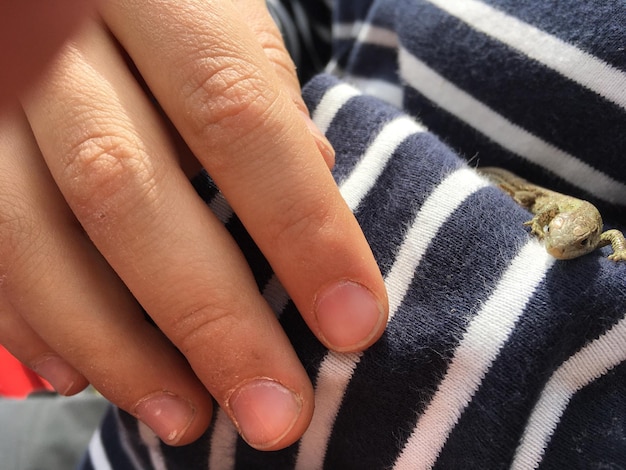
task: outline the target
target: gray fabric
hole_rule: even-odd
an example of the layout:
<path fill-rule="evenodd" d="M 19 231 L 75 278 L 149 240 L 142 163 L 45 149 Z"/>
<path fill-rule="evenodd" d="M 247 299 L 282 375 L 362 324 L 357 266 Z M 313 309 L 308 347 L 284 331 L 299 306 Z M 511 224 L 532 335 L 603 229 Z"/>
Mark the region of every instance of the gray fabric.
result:
<path fill-rule="evenodd" d="M 0 399 L 0 470 L 66 470 L 75 468 L 85 452 L 91 436 L 99 423 L 107 405 L 107 401 L 92 391 L 88 390 L 72 397 L 63 397 L 53 394 L 38 394 L 23 400 Z"/>

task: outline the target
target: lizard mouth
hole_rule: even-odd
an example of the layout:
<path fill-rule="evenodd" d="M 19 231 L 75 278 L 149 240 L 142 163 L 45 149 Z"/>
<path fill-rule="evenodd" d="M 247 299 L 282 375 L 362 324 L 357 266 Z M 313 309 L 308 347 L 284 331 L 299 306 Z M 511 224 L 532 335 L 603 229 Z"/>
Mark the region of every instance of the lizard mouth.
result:
<path fill-rule="evenodd" d="M 547 252 L 552 256 L 557 259 L 564 260 L 575 258 L 577 255 L 574 253 L 569 252 L 563 248 L 559 247 L 549 246 L 550 247 L 546 247 Z"/>
<path fill-rule="evenodd" d="M 588 252 L 582 252 L 574 250 L 569 250 L 562 248 L 551 246 L 547 246 L 546 249 L 547 252 L 557 259 L 561 259 L 563 260 L 576 258 Z"/>

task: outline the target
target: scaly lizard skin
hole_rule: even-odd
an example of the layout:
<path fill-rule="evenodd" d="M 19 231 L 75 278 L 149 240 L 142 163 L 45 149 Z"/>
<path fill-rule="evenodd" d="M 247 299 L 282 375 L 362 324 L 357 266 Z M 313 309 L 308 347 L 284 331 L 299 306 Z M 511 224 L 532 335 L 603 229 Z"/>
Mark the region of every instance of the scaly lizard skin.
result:
<path fill-rule="evenodd" d="M 544 241 L 546 250 L 557 259 L 572 259 L 589 253 L 596 249 L 610 244 L 614 252 L 607 258 L 617 261 L 626 261 L 626 239 L 619 230 L 610 230 L 603 232 L 603 224 L 601 216 L 596 207 L 587 201 L 568 196 L 533 184 L 502 168 L 488 167 L 478 169 L 481 173 L 507 193 L 519 204 L 532 212 L 534 217 L 524 224 L 530 226 L 532 233 Z"/>

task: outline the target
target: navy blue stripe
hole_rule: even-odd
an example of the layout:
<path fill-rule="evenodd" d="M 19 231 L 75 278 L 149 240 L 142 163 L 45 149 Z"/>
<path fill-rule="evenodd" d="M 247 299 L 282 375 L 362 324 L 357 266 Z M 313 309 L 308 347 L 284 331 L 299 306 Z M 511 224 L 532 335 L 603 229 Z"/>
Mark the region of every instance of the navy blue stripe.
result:
<path fill-rule="evenodd" d="M 405 93 L 405 102 L 404 106 L 419 115 L 420 120 L 432 131 L 437 135 L 446 135 L 446 142 L 460 154 L 475 164 L 483 166 L 499 166 L 504 167 L 537 184 L 554 189 L 565 194 L 569 194 L 586 199 L 595 204 L 607 219 L 620 216 L 626 206 L 626 201 L 621 205 L 612 205 L 585 191 L 541 169 L 527 160 L 503 148 L 486 137 L 464 122 L 443 110 L 412 88 L 406 88 Z M 622 159 L 608 174 L 614 177 L 626 174 L 626 160 Z M 597 160 L 586 162 L 593 167 Z"/>
<path fill-rule="evenodd" d="M 368 79 L 378 79 L 395 84 L 399 83 L 398 68 L 397 49 L 391 49 L 386 47 L 368 43 L 363 43 L 358 46 L 358 54 L 353 55 L 344 67 L 345 70 L 358 77 L 365 77 Z"/>
<path fill-rule="evenodd" d="M 207 204 L 219 193 L 219 190 L 206 171 L 207 170 L 202 169 L 196 176 L 191 179 L 191 183 L 198 194 Z"/>
<path fill-rule="evenodd" d="M 239 218 L 234 215 L 229 221 L 226 226 L 228 230 L 237 243 L 243 254 L 254 276 L 258 286 L 261 291 L 273 275 L 273 271 L 269 263 L 246 230 Z"/>
<path fill-rule="evenodd" d="M 336 61 L 338 65 L 340 70 L 345 70 L 352 54 L 354 46 L 356 42 L 354 39 L 341 39 L 337 40 L 333 40 L 333 51 L 332 58 Z"/>
<path fill-rule="evenodd" d="M 607 374 L 581 390 L 573 396 L 546 450 L 545 457 L 538 469 L 543 470 L 560 470 L 564 468 L 615 469 L 626 468 L 626 395 L 623 390 L 626 379 L 626 363 L 622 363 Z"/>
<path fill-rule="evenodd" d="M 540 1 L 518 0 L 482 0 L 505 12 L 539 28 L 605 61 L 622 70 L 626 71 L 626 30 L 626 6 L 623 1 L 613 1 L 595 0 L 577 1 L 573 9 L 573 2 L 553 0 Z"/>
<path fill-rule="evenodd" d="M 333 9 L 333 22 L 338 24 L 351 23 L 362 21 L 365 21 L 371 14 L 372 10 L 376 4 L 380 4 L 382 0 L 358 0 L 360 1 L 342 2 L 334 2 Z"/>
<path fill-rule="evenodd" d="M 460 167 L 461 161 L 451 150 L 430 133 L 422 132 L 406 138 L 396 149 L 374 187 L 357 208 L 355 214 L 368 240 L 383 274 L 387 272 L 404 237 L 404 231 L 427 196 L 440 181 L 441 177 Z M 345 181 L 381 130 L 391 121 L 400 115 L 395 108 L 367 95 L 360 95 L 349 100 L 337 114 L 326 134 L 340 157 L 332 173 L 340 184 Z M 420 191 L 408 191 L 402 187 L 419 180 Z"/>
<path fill-rule="evenodd" d="M 246 444 L 240 437 L 237 444 L 235 470 L 252 470 L 257 469 L 261 470 L 270 469 L 290 469 L 294 467 L 297 455 L 297 443 L 283 450 L 270 452 L 264 452 L 255 450 Z"/>
<path fill-rule="evenodd" d="M 167 470 L 184 470 L 205 468 L 209 457 L 209 447 L 210 439 L 205 432 L 198 440 L 191 444 L 184 446 L 180 446 L 174 447 L 163 444 L 161 446 L 162 453 L 167 464 Z"/>
<path fill-rule="evenodd" d="M 303 86 L 303 90 L 302 92 L 305 103 L 311 114 L 313 114 L 323 97 L 328 91 L 328 89 L 339 82 L 336 78 L 326 74 L 322 74 L 315 77 Z"/>
<path fill-rule="evenodd" d="M 507 46 L 476 31 L 465 23 L 424 1 L 410 0 L 414 10 L 397 25 L 405 47 L 445 78 L 509 120 L 559 148 L 589 163 L 594 167 L 626 182 L 626 164 L 623 157 L 626 152 L 626 133 L 621 130 L 626 128 L 626 113 L 622 109 L 537 62 L 531 60 Z M 442 29 L 447 34 L 439 34 Z"/>

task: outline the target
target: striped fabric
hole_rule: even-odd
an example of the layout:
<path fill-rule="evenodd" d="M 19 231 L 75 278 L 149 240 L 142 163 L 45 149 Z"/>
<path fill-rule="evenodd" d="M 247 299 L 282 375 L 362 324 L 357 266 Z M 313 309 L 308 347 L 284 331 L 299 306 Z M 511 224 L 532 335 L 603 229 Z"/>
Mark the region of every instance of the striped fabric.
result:
<path fill-rule="evenodd" d="M 590 199 L 612 215 L 626 209 L 626 14 L 625 3 L 600 0 L 585 1 L 449 0 L 382 0 L 370 2 L 345 2 L 336 10 L 335 33 L 335 55 L 330 69 L 366 92 L 380 97 L 416 116 L 432 131 L 439 135 L 461 155 L 479 164 L 504 166 L 541 184 Z"/>
<path fill-rule="evenodd" d="M 315 386 L 316 408 L 311 426 L 301 440 L 284 451 L 265 453 L 252 450 L 239 437 L 223 412 L 216 411 L 211 427 L 196 443 L 180 448 L 165 447 L 143 424 L 113 408 L 92 440 L 83 469 L 472 469 L 476 468 L 557 469 L 626 468 L 626 264 L 607 260 L 608 248 L 571 261 L 554 261 L 522 225 L 529 215 L 475 172 L 475 165 L 502 165 L 532 180 L 592 200 L 603 209 L 607 225 L 624 227 L 626 200 L 626 6 L 622 1 L 438 0 L 336 1 L 333 28 L 333 57 L 326 74 L 315 77 L 303 90 L 314 119 L 338 152 L 335 176 L 342 194 L 358 218 L 383 273 L 390 297 L 391 317 L 384 337 L 363 354 L 330 353 L 312 336 L 267 264 L 206 174 L 195 179 L 196 188 L 237 239 L 248 258 L 261 290 L 289 335 Z"/>

